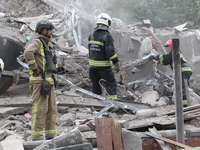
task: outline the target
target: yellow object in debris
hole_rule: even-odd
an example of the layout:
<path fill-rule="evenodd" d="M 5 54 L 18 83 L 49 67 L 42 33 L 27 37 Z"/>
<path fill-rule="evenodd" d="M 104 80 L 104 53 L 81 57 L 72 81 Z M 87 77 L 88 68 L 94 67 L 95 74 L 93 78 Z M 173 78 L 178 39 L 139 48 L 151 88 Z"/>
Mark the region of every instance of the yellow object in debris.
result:
<path fill-rule="evenodd" d="M 157 66 L 158 62 L 156 60 L 152 60 L 154 61 L 154 71 L 157 72 Z"/>
<path fill-rule="evenodd" d="M 4 69 L 4 63 L 2 59 L 0 57 L 0 74 Z"/>

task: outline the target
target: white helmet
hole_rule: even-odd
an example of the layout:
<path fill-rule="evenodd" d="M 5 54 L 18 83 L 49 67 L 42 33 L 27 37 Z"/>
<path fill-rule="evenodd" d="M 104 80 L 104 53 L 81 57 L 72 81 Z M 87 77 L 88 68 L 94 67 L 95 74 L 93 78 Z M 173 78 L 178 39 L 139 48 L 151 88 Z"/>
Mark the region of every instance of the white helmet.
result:
<path fill-rule="evenodd" d="M 4 69 L 4 63 L 2 59 L 0 57 L 0 74 Z"/>
<path fill-rule="evenodd" d="M 112 19 L 111 18 L 108 14 L 104 13 L 103 13 L 99 15 L 97 19 L 97 24 L 101 24 L 105 25 L 109 27 L 111 24 Z"/>

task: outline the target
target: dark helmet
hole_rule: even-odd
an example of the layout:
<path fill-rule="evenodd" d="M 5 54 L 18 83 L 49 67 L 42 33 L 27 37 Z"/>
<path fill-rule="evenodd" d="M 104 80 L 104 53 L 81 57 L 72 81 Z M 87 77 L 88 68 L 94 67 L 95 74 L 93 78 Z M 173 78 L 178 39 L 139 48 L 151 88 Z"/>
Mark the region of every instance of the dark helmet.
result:
<path fill-rule="evenodd" d="M 49 29 L 54 29 L 54 25 L 49 21 L 45 20 L 42 20 L 38 22 L 36 26 L 35 31 L 36 32 L 40 33 L 44 28 Z"/>

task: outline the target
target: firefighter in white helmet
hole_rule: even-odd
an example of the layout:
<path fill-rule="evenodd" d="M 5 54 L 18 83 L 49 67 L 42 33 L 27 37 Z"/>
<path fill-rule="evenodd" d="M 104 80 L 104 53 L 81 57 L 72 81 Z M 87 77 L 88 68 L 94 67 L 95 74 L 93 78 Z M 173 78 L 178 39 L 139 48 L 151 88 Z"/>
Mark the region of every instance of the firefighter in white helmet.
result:
<path fill-rule="evenodd" d="M 99 84 L 99 79 L 104 79 L 106 82 L 106 90 L 109 95 L 107 95 L 108 100 L 109 99 L 117 99 L 117 95 L 116 92 L 117 86 L 113 71 L 112 70 L 111 64 L 113 63 L 115 67 L 115 72 L 119 72 L 120 69 L 119 60 L 115 52 L 115 50 L 113 42 L 113 38 L 110 34 L 108 30 L 108 29 L 111 24 L 112 19 L 111 18 L 108 14 L 103 13 L 99 15 L 97 19 L 96 26 L 93 31 L 90 35 L 88 39 L 89 41 L 88 45 L 89 51 L 89 57 L 90 73 L 90 77 L 93 85 L 92 88 L 92 92 L 96 94 L 101 95 L 102 93 L 101 88 Z"/>

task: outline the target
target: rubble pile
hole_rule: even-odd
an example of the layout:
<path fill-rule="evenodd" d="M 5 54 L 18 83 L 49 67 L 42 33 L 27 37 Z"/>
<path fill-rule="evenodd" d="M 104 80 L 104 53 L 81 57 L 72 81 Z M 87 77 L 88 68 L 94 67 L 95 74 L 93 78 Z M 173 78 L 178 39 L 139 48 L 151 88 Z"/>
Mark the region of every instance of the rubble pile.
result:
<path fill-rule="evenodd" d="M 117 90 L 118 100 L 114 101 L 92 93 L 91 90 L 92 84 L 89 78 L 88 49 L 87 48 L 89 34 L 93 31 L 96 16 L 101 12 L 95 9 L 93 14 L 88 14 L 80 8 L 81 4 L 79 1 L 68 3 L 64 6 L 56 2 L 49 0 L 44 1 L 38 0 L 9 0 L 0 4 L 0 27 L 0 36 L 3 40 L 2 45 L 6 46 L 6 42 L 11 41 L 18 44 L 20 48 L 16 55 L 16 60 L 12 63 L 4 55 L 6 62 L 5 70 L 14 72 L 11 75 L 7 72 L 3 71 L 3 77 L 14 77 L 14 83 L 1 98 L 0 105 L 1 109 L 0 114 L 1 119 L 0 124 L 0 140 L 2 146 L 9 144 L 5 141 L 12 139 L 14 144 L 23 145 L 25 149 L 33 149 L 33 147 L 28 147 L 35 145 L 34 149 L 53 149 L 61 147 L 67 147 L 71 145 L 90 148 L 97 147 L 100 125 L 98 130 L 97 121 L 103 123 L 111 120 L 99 120 L 96 118 L 106 118 L 118 120 L 115 124 L 116 129 L 119 125 L 123 129 L 121 134 L 124 136 L 124 146 L 127 150 L 133 148 L 132 144 L 137 143 L 137 150 L 144 148 L 142 140 L 148 137 L 144 133 L 148 128 L 155 127 L 160 130 L 176 129 L 176 116 L 166 114 L 175 110 L 175 102 L 173 96 L 174 87 L 172 76 L 172 71 L 166 67 L 159 66 L 153 61 L 148 58 L 152 54 L 166 53 L 164 48 L 163 50 L 162 42 L 159 38 L 165 41 L 168 37 L 161 37 L 162 34 L 173 36 L 174 34 L 184 39 L 183 34 L 172 28 L 160 29 L 154 29 L 148 21 L 132 24 L 127 24 L 116 18 L 113 18 L 110 33 L 113 35 L 116 52 L 120 60 L 121 69 L 120 73 L 114 73 L 118 84 Z M 29 69 L 23 58 L 23 51 L 27 46 L 36 36 L 34 32 L 35 26 L 41 19 L 49 19 L 55 26 L 55 31 L 53 34 L 52 39 L 54 46 L 54 52 L 58 57 L 58 72 L 55 76 L 59 83 L 55 90 L 58 109 L 57 128 L 57 137 L 49 141 L 41 141 L 36 144 L 31 142 L 31 93 L 27 86 Z M 194 76 L 191 80 L 191 84 L 189 88 L 189 98 L 192 105 L 190 111 L 195 108 L 195 112 L 188 112 L 184 115 L 185 123 L 185 129 L 189 132 L 191 128 L 199 132 L 200 123 L 199 116 L 195 114 L 199 107 L 200 96 L 198 96 L 199 92 L 198 71 L 197 66 L 199 61 L 193 62 L 189 59 L 189 63 L 194 69 Z M 14 69 L 9 69 L 9 63 L 13 64 L 17 64 Z M 22 91 L 26 91 L 25 94 L 18 94 Z M 190 34 L 196 36 L 200 36 L 197 34 Z M 152 45 L 153 38 L 155 41 Z M 159 32 L 158 37 L 156 32 Z M 158 45 L 155 48 L 154 44 Z M 174 138 L 170 136 L 167 138 Z"/>

